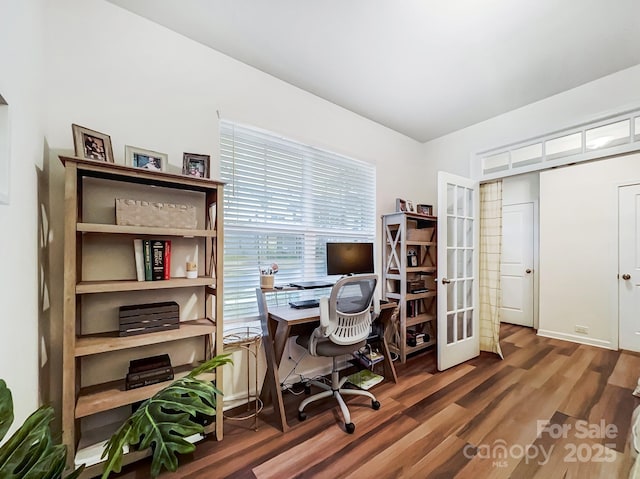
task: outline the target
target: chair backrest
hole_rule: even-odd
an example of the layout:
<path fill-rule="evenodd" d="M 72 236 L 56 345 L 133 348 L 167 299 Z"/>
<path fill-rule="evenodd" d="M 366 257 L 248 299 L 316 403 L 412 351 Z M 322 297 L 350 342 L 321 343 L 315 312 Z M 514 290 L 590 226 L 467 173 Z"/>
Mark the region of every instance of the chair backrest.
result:
<path fill-rule="evenodd" d="M 340 345 L 346 345 L 355 344 L 368 337 L 371 325 L 371 305 L 377 282 L 377 276 L 372 274 L 364 274 L 345 277 L 338 281 L 333 287 L 326 307 L 321 307 L 321 323 L 326 329 L 326 336 L 333 342 Z M 326 298 L 322 298 L 326 305 Z"/>

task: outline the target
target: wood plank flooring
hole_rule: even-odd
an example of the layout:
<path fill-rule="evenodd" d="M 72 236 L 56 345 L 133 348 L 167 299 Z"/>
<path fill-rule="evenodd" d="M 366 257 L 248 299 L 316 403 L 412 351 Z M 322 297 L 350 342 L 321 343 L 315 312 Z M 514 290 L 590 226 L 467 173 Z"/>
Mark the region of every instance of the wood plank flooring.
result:
<path fill-rule="evenodd" d="M 382 404 L 381 410 L 373 411 L 367 398 L 353 398 L 348 401 L 356 430 L 353 435 L 346 434 L 337 407 L 330 399 L 308 408 L 308 419 L 300 424 L 295 408 L 303 396 L 285 395 L 289 423 L 295 426 L 284 435 L 267 414 L 262 413 L 258 431 L 250 430 L 250 421 L 225 423 L 224 441 L 204 440 L 194 454 L 181 457 L 179 471 L 161 475 L 165 479 L 270 478 L 518 478 L 607 478 L 626 478 L 630 467 L 628 435 L 632 411 L 640 402 L 632 393 L 640 373 L 640 355 L 601 349 L 537 336 L 532 329 L 504 324 L 501 329 L 501 342 L 505 360 L 483 352 L 480 357 L 444 372 L 437 372 L 433 353 L 420 354 L 397 366 L 399 383 L 383 382 L 372 390 Z M 149 462 L 145 460 L 130 466 L 114 478 L 148 478 Z"/>

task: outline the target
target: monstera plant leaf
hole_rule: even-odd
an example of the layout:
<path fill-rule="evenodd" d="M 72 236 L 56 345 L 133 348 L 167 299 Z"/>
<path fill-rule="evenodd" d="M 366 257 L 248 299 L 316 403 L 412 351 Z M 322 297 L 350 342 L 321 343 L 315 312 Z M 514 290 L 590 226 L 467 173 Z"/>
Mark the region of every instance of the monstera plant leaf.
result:
<path fill-rule="evenodd" d="M 152 448 L 153 454 L 151 468 L 151 476 L 155 478 L 159 475 L 163 467 L 170 471 L 176 471 L 178 464 L 177 454 L 186 454 L 195 450 L 195 446 L 184 439 L 191 435 L 204 432 L 204 426 L 195 421 L 196 415 L 213 416 L 216 412 L 215 395 L 222 393 L 209 381 L 197 379 L 198 375 L 208 372 L 231 361 L 228 354 L 215 356 L 192 371 L 185 377 L 175 381 L 146 401 L 129 417 L 107 443 L 103 457 L 107 456 L 102 478 L 106 479 L 112 472 L 121 472 L 124 445 L 136 446 L 140 449 Z"/>
<path fill-rule="evenodd" d="M 55 415 L 52 407 L 43 405 L 27 418 L 23 424 L 0 449 L 0 479 L 62 479 L 66 461 L 67 451 L 64 445 L 54 444 L 49 425 Z M 13 406 L 11 394 L 4 381 L 0 379 L 0 440 L 3 438 L 13 421 Z M 67 479 L 77 478 L 85 467 L 81 467 L 67 476 Z"/>

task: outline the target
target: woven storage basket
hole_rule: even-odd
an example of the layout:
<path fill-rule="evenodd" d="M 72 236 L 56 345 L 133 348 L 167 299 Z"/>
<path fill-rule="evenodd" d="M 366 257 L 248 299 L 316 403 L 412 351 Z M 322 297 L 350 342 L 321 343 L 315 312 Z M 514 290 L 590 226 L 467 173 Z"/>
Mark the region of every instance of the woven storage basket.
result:
<path fill-rule="evenodd" d="M 176 228 L 195 229 L 197 225 L 195 206 L 137 200 L 127 199 L 115 199 L 116 217 L 116 224 L 127 226 L 142 226 Z"/>

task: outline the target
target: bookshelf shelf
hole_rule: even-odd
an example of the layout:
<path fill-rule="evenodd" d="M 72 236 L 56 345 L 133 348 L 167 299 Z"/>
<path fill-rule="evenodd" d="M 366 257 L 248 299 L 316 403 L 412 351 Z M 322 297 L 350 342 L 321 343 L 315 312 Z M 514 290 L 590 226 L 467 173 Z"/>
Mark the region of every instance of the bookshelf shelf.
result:
<path fill-rule="evenodd" d="M 148 281 L 126 280 L 92 281 L 79 282 L 76 287 L 76 294 L 106 293 L 112 292 L 138 291 L 177 288 L 183 288 L 199 286 L 211 286 L 216 280 L 210 277 L 203 276 L 194 279 L 180 278 L 173 278 L 169 280 Z"/>
<path fill-rule="evenodd" d="M 77 231 L 84 233 L 113 234 L 121 234 L 141 236 L 159 236 L 194 237 L 217 237 L 217 230 L 199 229 L 164 228 L 154 227 L 132 226 L 126 226 L 109 224 L 91 223 L 77 223 Z"/>
<path fill-rule="evenodd" d="M 173 381 L 167 381 L 151 385 L 129 390 L 125 390 L 125 380 L 118 380 L 105 383 L 94 385 L 81 389 L 78 398 L 75 410 L 75 417 L 80 418 L 106 411 L 119 407 L 129 405 L 147 399 L 168 385 Z M 174 368 L 174 378 L 178 379 L 187 375 L 198 364 L 190 364 Z M 215 381 L 216 377 L 214 373 L 200 375 L 200 379 L 212 381 Z"/>
<path fill-rule="evenodd" d="M 168 385 L 170 381 L 129 390 L 125 389 L 126 365 L 132 360 L 168 353 L 176 364 L 195 363 L 173 368 L 175 378 L 186 375 L 196 364 L 222 352 L 223 232 L 222 212 L 224 183 L 208 179 L 191 177 L 72 157 L 60 156 L 65 169 L 63 352 L 62 357 L 62 439 L 69 452 L 68 461 L 72 464 L 80 444 L 88 444 L 83 433 L 98 430 L 114 415 L 93 416 L 146 399 Z M 200 265 L 198 278 L 175 277 L 167 280 L 138 281 L 131 276 L 137 262 L 134 240 L 166 240 L 175 239 L 179 250 Z M 187 204 L 194 208 L 198 229 L 115 225 L 115 201 L 125 195 L 141 201 Z M 120 307 L 165 302 L 177 302 L 180 324 L 177 329 L 120 337 L 117 330 Z M 211 425 L 216 439 L 221 440 L 223 431 L 223 400 L 217 395 L 216 418 Z M 222 367 L 202 378 L 222 382 Z M 82 331 L 90 326 L 107 332 L 95 334 Z M 142 457 L 137 452 L 127 459 Z M 109 438 L 90 438 L 99 442 Z M 209 219 L 214 207 L 217 214 Z M 103 276 L 107 280 L 92 280 Z"/>
<path fill-rule="evenodd" d="M 117 331 L 83 336 L 76 339 L 75 356 L 79 357 L 132 348 L 148 345 L 213 334 L 215 333 L 216 327 L 214 322 L 208 319 L 201 319 L 190 321 L 182 321 L 178 329 L 124 337 L 119 337 Z"/>

